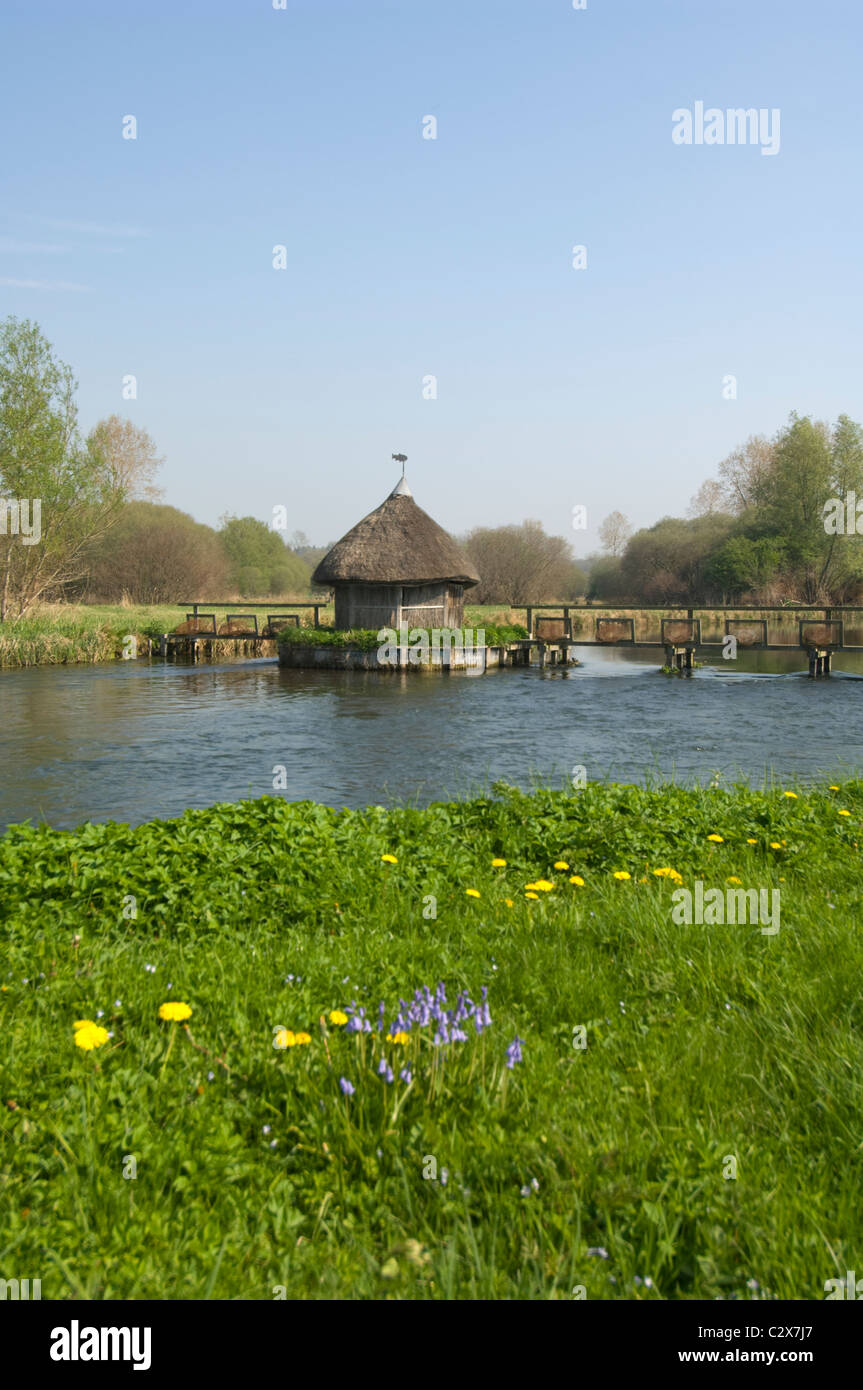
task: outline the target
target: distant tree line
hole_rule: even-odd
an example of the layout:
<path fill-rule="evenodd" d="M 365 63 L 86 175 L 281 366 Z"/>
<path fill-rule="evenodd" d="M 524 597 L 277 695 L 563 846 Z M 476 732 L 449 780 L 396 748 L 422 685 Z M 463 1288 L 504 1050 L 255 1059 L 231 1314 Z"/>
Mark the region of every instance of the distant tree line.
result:
<path fill-rule="evenodd" d="M 824 524 L 831 514 L 847 517 L 863 494 L 863 427 L 842 414 L 833 426 L 792 413 L 787 424 L 772 438 L 752 436 L 719 464 L 718 477 L 706 480 L 692 500 L 687 518 L 666 517 L 629 537 L 623 546 L 591 559 L 588 597 L 598 600 L 642 600 L 650 602 L 838 603 L 859 601 L 863 595 L 863 555 L 853 518 L 850 526 Z"/>

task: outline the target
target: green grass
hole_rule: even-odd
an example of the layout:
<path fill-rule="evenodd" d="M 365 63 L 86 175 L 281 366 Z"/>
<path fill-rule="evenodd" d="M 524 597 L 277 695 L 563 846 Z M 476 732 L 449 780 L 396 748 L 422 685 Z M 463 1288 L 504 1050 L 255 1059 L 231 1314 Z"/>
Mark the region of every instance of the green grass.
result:
<path fill-rule="evenodd" d="M 128 636 L 136 638 L 138 657 L 147 657 L 147 640 L 173 630 L 186 616 L 186 607 L 167 605 L 154 606 L 130 604 L 105 605 L 45 604 L 39 606 L 32 615 L 18 622 L 0 625 L 0 669 L 39 665 L 101 662 L 122 659 Z M 238 600 L 215 610 L 219 621 L 228 612 L 243 612 L 249 600 Z M 267 600 L 274 609 L 291 602 L 291 598 Z M 225 645 L 225 652 L 234 653 L 234 647 Z"/>
<path fill-rule="evenodd" d="M 0 1012 L 3 1043 L 0 1276 L 42 1278 L 42 1298 L 273 1299 L 283 1287 L 288 1298 L 571 1298 L 580 1285 L 589 1299 L 824 1298 L 824 1281 L 859 1266 L 863 1185 L 861 1158 L 861 873 L 858 841 L 863 783 L 846 783 L 841 790 L 700 790 L 597 785 L 572 793 L 507 790 L 465 803 L 345 812 L 272 798 L 190 812 L 172 823 L 86 826 L 75 832 L 13 827 L 0 844 L 0 920 L 5 944 Z M 318 1020 L 357 1001 L 374 1021 L 383 998 L 388 1026 L 399 1001 L 443 980 L 451 1007 L 462 988 L 477 1002 L 485 985 L 493 1026 L 443 1050 L 416 1024 L 404 1048 Z M 782 892 L 781 930 L 773 937 L 752 926 L 676 926 L 671 917 L 673 883 L 650 872 L 661 866 L 724 888 L 726 877 Z M 114 1037 L 93 1052 L 75 1048 L 72 1023 L 98 1015 Z M 307 1031 L 312 1042 L 278 1051 L 272 1041 L 277 1027 Z M 188 1030 L 157 1015 L 168 999 L 190 1004 Z M 522 1062 L 508 1069 L 505 1052 L 516 1035 L 524 1040 Z M 556 886 L 528 901 L 524 885 L 540 876 Z M 382 1050 L 396 1072 L 392 1086 L 376 1073 Z M 581 888 L 553 864 L 562 857 L 586 882 Z M 357 1088 L 344 1098 L 341 1075 Z"/>

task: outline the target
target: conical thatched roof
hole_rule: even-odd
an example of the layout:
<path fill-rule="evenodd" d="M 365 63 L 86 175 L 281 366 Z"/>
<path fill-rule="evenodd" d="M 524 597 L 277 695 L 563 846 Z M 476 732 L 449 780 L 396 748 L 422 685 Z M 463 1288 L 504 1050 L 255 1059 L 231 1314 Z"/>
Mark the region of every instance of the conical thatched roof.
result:
<path fill-rule="evenodd" d="M 469 586 L 479 583 L 479 575 L 462 551 L 434 520 L 416 504 L 403 478 L 384 503 L 365 517 L 340 540 L 319 563 L 312 577 L 313 582 L 320 585 L 352 583 L 387 583 L 420 584 L 447 580 Z"/>

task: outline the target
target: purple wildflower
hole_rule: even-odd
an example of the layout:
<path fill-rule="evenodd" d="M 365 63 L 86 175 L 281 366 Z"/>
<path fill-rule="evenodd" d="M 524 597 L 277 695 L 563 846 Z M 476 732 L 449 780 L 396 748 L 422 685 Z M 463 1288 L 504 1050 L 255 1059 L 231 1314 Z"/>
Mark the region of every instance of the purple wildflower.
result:
<path fill-rule="evenodd" d="M 522 1061 L 522 1055 L 521 1048 L 523 1041 L 517 1035 L 506 1051 L 506 1066 L 511 1069 L 518 1063 Z"/>
<path fill-rule="evenodd" d="M 412 1079 L 412 1075 L 409 1068 L 403 1068 L 400 1072 L 400 1077 L 406 1084 L 410 1084 Z"/>
<path fill-rule="evenodd" d="M 378 1071 L 378 1075 L 385 1075 L 388 1065 L 385 1057 L 382 1056 L 379 1063 L 377 1071 Z"/>
<path fill-rule="evenodd" d="M 355 1088 L 349 1080 L 341 1076 L 339 1083 L 342 1091 L 345 1096 L 352 1096 L 355 1092 Z"/>

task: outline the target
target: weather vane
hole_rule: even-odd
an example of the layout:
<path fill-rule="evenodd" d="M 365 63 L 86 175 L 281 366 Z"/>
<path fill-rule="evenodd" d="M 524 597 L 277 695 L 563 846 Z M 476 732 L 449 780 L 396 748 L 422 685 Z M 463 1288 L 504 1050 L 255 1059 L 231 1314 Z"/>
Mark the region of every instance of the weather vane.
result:
<path fill-rule="evenodd" d="M 392 454 L 391 456 L 393 460 L 401 463 L 402 467 L 402 476 L 404 479 L 405 471 L 405 464 L 407 460 L 407 456 L 403 454 Z"/>

